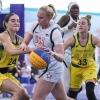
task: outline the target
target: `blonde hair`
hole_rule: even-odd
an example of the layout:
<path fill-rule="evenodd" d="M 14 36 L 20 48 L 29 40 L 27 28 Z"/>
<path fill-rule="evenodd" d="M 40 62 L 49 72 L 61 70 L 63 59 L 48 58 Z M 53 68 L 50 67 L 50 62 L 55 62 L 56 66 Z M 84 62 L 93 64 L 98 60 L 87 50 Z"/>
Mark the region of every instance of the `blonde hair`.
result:
<path fill-rule="evenodd" d="M 46 12 L 47 18 L 48 16 L 51 20 L 53 18 L 54 12 L 52 8 L 48 6 L 42 6 L 42 8 L 41 6 L 39 10 L 42 10 Z"/>

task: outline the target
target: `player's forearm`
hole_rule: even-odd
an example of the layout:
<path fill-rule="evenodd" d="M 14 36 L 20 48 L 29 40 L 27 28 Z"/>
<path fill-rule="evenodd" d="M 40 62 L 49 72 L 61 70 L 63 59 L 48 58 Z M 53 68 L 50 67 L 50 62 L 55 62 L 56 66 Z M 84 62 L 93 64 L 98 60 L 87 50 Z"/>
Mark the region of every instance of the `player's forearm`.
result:
<path fill-rule="evenodd" d="M 33 37 L 32 34 L 28 33 L 26 33 L 24 38 L 22 42 L 23 43 L 27 45 L 28 45 L 32 38 Z"/>
<path fill-rule="evenodd" d="M 22 50 L 18 48 L 14 49 L 8 50 L 8 53 L 11 55 L 17 55 L 29 53 L 32 51 L 30 49 L 24 50 Z"/>
<path fill-rule="evenodd" d="M 55 58 L 56 59 L 61 62 L 62 62 L 64 58 L 62 54 L 56 53 L 53 54 L 53 55 Z"/>

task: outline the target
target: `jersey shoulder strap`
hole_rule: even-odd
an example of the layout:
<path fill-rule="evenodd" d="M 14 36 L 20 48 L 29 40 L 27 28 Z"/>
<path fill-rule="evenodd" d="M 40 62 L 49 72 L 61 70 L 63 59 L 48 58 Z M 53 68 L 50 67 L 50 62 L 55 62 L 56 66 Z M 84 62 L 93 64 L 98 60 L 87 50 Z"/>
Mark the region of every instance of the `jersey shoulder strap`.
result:
<path fill-rule="evenodd" d="M 54 47 L 54 40 L 53 42 L 52 37 L 54 30 L 58 29 L 59 30 L 60 30 L 59 27 L 54 27 L 56 28 L 53 28 L 50 34 L 50 40 L 52 44 L 52 51 Z"/>
<path fill-rule="evenodd" d="M 34 32 L 38 26 L 40 24 L 37 23 L 33 30 L 33 34 Z"/>

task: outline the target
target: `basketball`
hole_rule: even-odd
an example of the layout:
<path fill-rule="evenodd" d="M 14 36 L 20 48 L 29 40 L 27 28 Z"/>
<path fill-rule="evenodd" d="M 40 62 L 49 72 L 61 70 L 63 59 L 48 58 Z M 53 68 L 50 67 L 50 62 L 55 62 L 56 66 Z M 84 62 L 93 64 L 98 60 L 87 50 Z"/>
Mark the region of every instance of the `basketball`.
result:
<path fill-rule="evenodd" d="M 50 61 L 50 57 L 49 54 L 46 54 L 48 53 L 43 50 L 39 48 L 37 49 L 36 49 L 29 54 L 29 58 L 30 62 L 34 68 L 39 69 L 43 69 L 47 67 Z"/>

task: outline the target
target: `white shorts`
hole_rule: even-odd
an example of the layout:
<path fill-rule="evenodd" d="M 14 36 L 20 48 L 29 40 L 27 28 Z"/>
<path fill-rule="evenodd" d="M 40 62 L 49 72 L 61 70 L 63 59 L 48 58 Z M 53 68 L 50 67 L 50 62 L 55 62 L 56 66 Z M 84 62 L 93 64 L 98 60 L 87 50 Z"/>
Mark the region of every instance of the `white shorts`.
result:
<path fill-rule="evenodd" d="M 50 64 L 49 64 L 47 72 L 42 76 L 43 80 L 46 80 L 47 81 L 56 83 L 60 81 L 61 79 L 62 81 L 64 69 L 64 64 L 61 62 L 59 62 L 55 60 L 53 60 L 53 62 L 52 60 Z"/>

